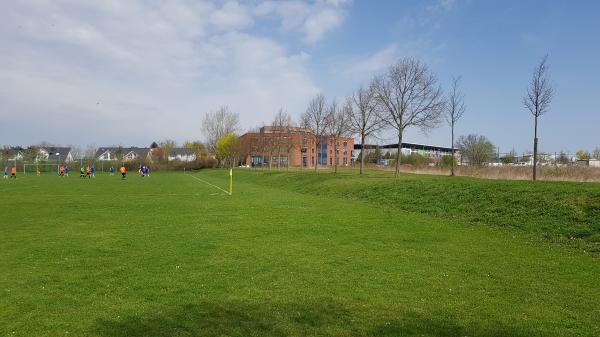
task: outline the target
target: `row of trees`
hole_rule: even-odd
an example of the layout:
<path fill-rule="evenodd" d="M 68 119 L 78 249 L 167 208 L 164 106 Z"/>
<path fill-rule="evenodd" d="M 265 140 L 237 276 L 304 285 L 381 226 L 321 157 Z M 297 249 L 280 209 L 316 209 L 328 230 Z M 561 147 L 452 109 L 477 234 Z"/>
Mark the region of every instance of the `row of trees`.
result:
<path fill-rule="evenodd" d="M 361 87 L 345 100 L 345 103 L 339 106 L 334 99 L 329 105 L 321 93 L 311 100 L 306 111 L 302 116 L 302 124 L 315 134 L 318 142 L 329 136 L 338 137 L 353 135 L 358 136 L 362 145 L 361 152 L 365 152 L 364 144 L 369 137 L 375 136 L 383 130 L 390 129 L 396 131 L 398 142 L 398 150 L 395 160 L 395 175 L 400 176 L 401 148 L 405 131 L 413 127 L 426 131 L 439 125 L 444 115 L 452 128 L 452 137 L 454 137 L 454 127 L 466 110 L 463 94 L 460 89 L 460 78 L 453 78 L 453 89 L 446 98 L 436 77 L 423 62 L 410 58 L 405 58 L 390 66 L 387 72 L 374 77 L 367 88 Z M 364 161 L 361 161 L 360 174 L 364 169 Z"/>
<path fill-rule="evenodd" d="M 343 137 L 357 136 L 362 144 L 361 153 L 365 152 L 364 146 L 367 139 L 375 136 L 383 130 L 394 130 L 397 136 L 398 146 L 395 161 L 395 175 L 400 176 L 401 148 L 405 131 L 411 128 L 416 128 L 426 131 L 437 127 L 444 118 L 450 127 L 452 149 L 458 147 L 471 163 L 480 164 L 487 161 L 494 150 L 493 144 L 483 136 L 470 135 L 461 137 L 455 143 L 455 127 L 466 111 L 464 96 L 460 88 L 461 77 L 453 77 L 449 92 L 444 94 L 435 74 L 421 61 L 411 58 L 404 58 L 389 67 L 387 71 L 372 78 L 367 88 L 361 87 L 340 103 L 335 99 L 328 101 L 323 94 L 319 94 L 309 101 L 306 111 L 302 114 L 300 124 L 312 132 L 316 148 L 320 148 L 322 143 L 332 139 L 336 147 L 332 153 L 337 157 L 338 149 L 338 140 Z M 535 68 L 527 93 L 523 99 L 523 104 L 534 117 L 534 158 L 533 177 L 535 181 L 538 152 L 538 119 L 548 111 L 554 92 L 547 75 L 547 56 Z M 222 159 L 236 155 L 231 152 L 240 152 L 239 146 L 222 146 L 219 152 L 218 142 L 226 137 L 230 138 L 226 145 L 233 141 L 229 135 L 235 135 L 239 130 L 239 116 L 225 107 L 206 115 L 203 124 L 208 150 L 213 151 Z M 288 152 L 297 145 L 278 140 L 276 144 L 263 144 L 263 152 L 283 151 Z M 290 116 L 280 110 L 274 121 L 274 126 L 291 126 L 293 122 Z M 453 149 L 451 174 L 454 175 L 455 155 Z M 337 172 L 338 159 L 334 157 L 335 171 Z M 364 169 L 364 161 L 361 161 L 360 174 Z M 314 164 L 316 170 L 319 163 Z"/>

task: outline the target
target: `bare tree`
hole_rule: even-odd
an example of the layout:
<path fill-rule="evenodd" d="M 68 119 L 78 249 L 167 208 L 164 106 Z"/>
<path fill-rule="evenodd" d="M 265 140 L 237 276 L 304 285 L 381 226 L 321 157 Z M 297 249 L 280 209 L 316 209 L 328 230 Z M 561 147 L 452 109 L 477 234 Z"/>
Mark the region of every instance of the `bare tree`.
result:
<path fill-rule="evenodd" d="M 376 113 L 376 100 L 372 88 L 364 89 L 361 87 L 350 97 L 351 103 L 347 108 L 349 128 L 352 133 L 359 135 L 361 143 L 361 151 L 360 174 L 363 174 L 364 168 L 365 144 L 366 139 L 380 131 L 385 124 L 383 122 Z"/>
<path fill-rule="evenodd" d="M 533 180 L 536 181 L 537 169 L 538 139 L 537 137 L 538 118 L 548 111 L 553 97 L 554 91 L 550 82 L 547 76 L 548 67 L 547 62 L 548 57 L 546 55 L 534 69 L 531 81 L 527 90 L 527 94 L 524 96 L 523 101 L 524 105 L 534 117 L 534 139 L 533 162 Z"/>
<path fill-rule="evenodd" d="M 289 154 L 291 150 L 290 146 L 291 138 L 279 134 L 273 137 L 274 146 L 277 154 L 277 168 L 280 169 L 281 165 L 281 158 L 282 150 L 287 156 L 288 164 L 285 166 L 289 166 Z M 278 132 L 289 131 L 289 128 L 293 126 L 293 118 L 281 107 L 274 118 L 272 125 L 278 128 Z"/>
<path fill-rule="evenodd" d="M 301 117 L 302 125 L 310 131 L 314 136 L 317 155 L 316 161 L 314 167 L 315 171 L 317 173 L 319 157 L 318 159 L 319 152 L 319 148 L 325 138 L 324 135 L 326 131 L 327 113 L 326 100 L 323 94 L 317 94 L 309 103 L 307 109 Z"/>
<path fill-rule="evenodd" d="M 348 109 L 352 109 L 351 102 L 348 100 L 341 108 L 334 99 L 331 103 L 328 109 L 326 120 L 326 125 L 328 136 L 333 142 L 333 152 L 332 150 L 333 158 L 334 171 L 337 175 L 339 163 L 339 140 L 349 133 L 349 114 Z"/>
<path fill-rule="evenodd" d="M 176 141 L 167 139 L 163 141 L 162 140 L 159 144 L 160 149 L 161 147 L 161 159 L 168 163 L 169 155 L 173 149 L 177 147 Z"/>
<path fill-rule="evenodd" d="M 378 104 L 378 114 L 385 123 L 397 131 L 398 139 L 398 150 L 396 158 L 396 177 L 400 176 L 400 166 L 402 141 L 405 129 L 413 126 L 425 131 L 438 125 L 440 117 L 443 111 L 445 104 L 441 88 L 438 84 L 437 79 L 424 63 L 411 58 L 405 58 L 390 67 L 387 73 L 374 79 L 372 87 Z"/>
<path fill-rule="evenodd" d="M 455 157 L 455 126 L 458 121 L 463 115 L 466 109 L 466 106 L 464 102 L 464 95 L 460 89 L 460 85 L 461 77 L 452 77 L 452 86 L 451 91 L 447 100 L 445 117 L 447 122 L 451 128 L 452 153 L 452 157 L 451 176 L 455 176 L 455 166 L 456 162 Z"/>
<path fill-rule="evenodd" d="M 227 106 L 223 106 L 214 112 L 207 113 L 204 117 L 202 124 L 203 131 L 205 132 L 205 136 L 207 140 L 207 148 L 211 153 L 215 153 L 217 141 L 229 134 L 236 134 L 239 130 L 239 114 L 232 112 Z"/>
<path fill-rule="evenodd" d="M 284 128 L 288 128 L 293 126 L 294 124 L 292 116 L 286 112 L 283 108 L 280 108 L 276 115 L 275 116 L 272 125 L 277 127 Z"/>

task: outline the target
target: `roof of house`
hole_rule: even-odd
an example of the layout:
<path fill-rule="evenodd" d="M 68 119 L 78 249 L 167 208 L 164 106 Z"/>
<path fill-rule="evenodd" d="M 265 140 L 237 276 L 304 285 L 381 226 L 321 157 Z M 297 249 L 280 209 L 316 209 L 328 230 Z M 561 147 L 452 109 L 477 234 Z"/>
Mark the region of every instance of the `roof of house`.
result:
<path fill-rule="evenodd" d="M 133 152 L 138 156 L 147 156 L 150 150 L 150 148 L 128 147 L 101 147 L 97 149 L 95 156 L 96 158 L 105 153 L 106 152 L 113 154 L 119 151 L 124 155 L 126 155 L 132 152 Z"/>
<path fill-rule="evenodd" d="M 64 160 L 71 151 L 71 147 L 43 147 L 39 149 L 48 152 L 48 160 Z"/>
<path fill-rule="evenodd" d="M 194 149 L 190 148 L 173 148 L 169 150 L 169 156 L 190 156 L 195 154 L 195 153 Z"/>

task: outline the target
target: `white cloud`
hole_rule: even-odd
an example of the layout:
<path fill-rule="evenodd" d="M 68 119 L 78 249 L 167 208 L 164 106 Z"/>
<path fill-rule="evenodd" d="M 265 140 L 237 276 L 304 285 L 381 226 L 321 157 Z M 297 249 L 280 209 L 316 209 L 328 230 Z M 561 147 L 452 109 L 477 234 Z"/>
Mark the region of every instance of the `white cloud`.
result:
<path fill-rule="evenodd" d="M 275 15 L 281 22 L 281 26 L 284 31 L 297 31 L 303 35 L 303 41 L 309 44 L 314 44 L 323 38 L 325 34 L 341 25 L 345 16 L 344 6 L 351 2 L 346 0 L 320 0 L 310 4 L 306 2 L 291 0 L 289 1 L 267 1 L 260 4 L 255 8 L 255 14 L 259 16 L 264 16 Z"/>
<path fill-rule="evenodd" d="M 326 17 L 345 4 L 327 2 L 307 3 L 299 2 L 258 4 L 253 7 L 236 2 L 218 3 L 184 0 L 150 3 L 143 1 L 112 1 L 97 2 L 64 1 L 58 2 L 18 1 L 5 6 L 0 13 L 0 63 L 0 82 L 1 119 L 8 121 L 0 126 L 0 143 L 30 143 L 43 140 L 62 143 L 131 144 L 143 145 L 153 140 L 168 137 L 180 140 L 199 137 L 202 114 L 226 103 L 239 113 L 246 128 L 268 120 L 281 105 L 293 113 L 302 112 L 307 101 L 318 89 L 308 70 L 309 55 L 303 52 L 291 53 L 275 40 L 253 34 L 250 28 L 266 15 L 274 15 L 284 29 L 305 34 L 306 41 L 315 42 L 341 21 Z M 299 21 L 290 16 L 294 8 L 302 13 Z M 310 31 L 304 28 L 307 22 L 313 22 Z M 321 26 L 317 23 L 319 16 L 325 16 Z M 276 13 L 269 5 L 279 8 Z"/>
<path fill-rule="evenodd" d="M 436 0 L 435 2 L 427 6 L 426 9 L 430 11 L 436 12 L 445 11 L 449 11 L 453 9 L 458 4 L 458 0 Z"/>

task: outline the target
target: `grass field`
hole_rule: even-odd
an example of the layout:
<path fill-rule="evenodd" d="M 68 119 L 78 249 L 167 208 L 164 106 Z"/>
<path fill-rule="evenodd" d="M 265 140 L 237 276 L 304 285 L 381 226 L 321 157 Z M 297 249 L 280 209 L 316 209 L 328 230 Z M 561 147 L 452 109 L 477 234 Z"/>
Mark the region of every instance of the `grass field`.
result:
<path fill-rule="evenodd" d="M 227 188 L 227 172 L 212 170 L 193 174 L 159 173 L 146 180 L 133 175 L 125 181 L 104 175 L 92 180 L 31 175 L 0 183 L 0 336 L 453 336 L 600 336 L 600 265 L 598 245 L 600 229 L 600 185 L 550 182 L 517 182 L 407 175 L 396 182 L 389 173 L 372 173 L 363 178 L 347 170 L 337 177 L 323 171 L 317 176 L 307 172 L 280 173 L 236 171 L 234 193 L 231 197 L 196 178 Z"/>

